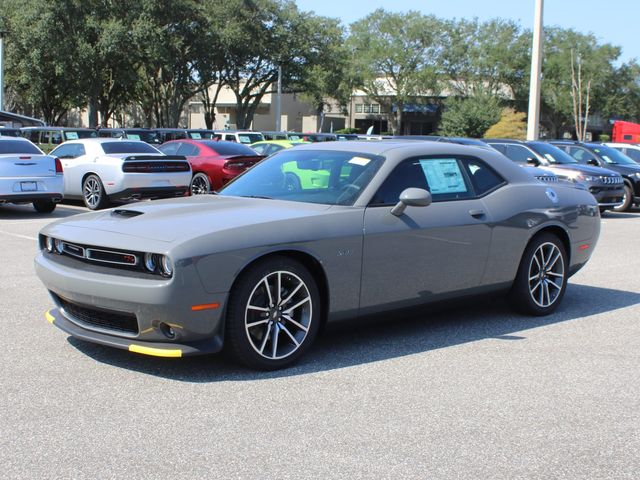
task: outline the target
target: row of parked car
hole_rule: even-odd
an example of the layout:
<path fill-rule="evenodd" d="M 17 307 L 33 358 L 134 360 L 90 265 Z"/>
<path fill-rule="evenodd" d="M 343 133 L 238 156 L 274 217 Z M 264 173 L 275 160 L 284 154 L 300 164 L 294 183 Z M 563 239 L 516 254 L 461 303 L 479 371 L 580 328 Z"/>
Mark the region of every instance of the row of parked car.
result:
<path fill-rule="evenodd" d="M 20 136 L 7 136 L 4 128 L 0 132 L 0 203 L 32 202 L 38 212 L 51 212 L 62 198 L 79 199 L 91 210 L 105 208 L 113 203 L 148 198 L 161 198 L 208 193 L 219 189 L 232 179 L 264 158 L 278 151 L 313 141 L 339 140 L 334 134 L 298 134 L 290 132 L 221 132 L 218 137 L 214 131 L 181 131 L 186 137 L 157 143 L 145 134 L 153 131 L 144 129 L 123 129 L 67 129 L 56 127 L 29 127 L 18 132 L 34 140 L 52 139 L 55 132 L 61 133 L 66 140 L 56 146 L 46 156 L 36 143 Z M 631 156 L 640 157 L 640 145 L 584 143 L 563 140 L 526 142 L 506 139 L 475 139 L 439 137 L 397 136 L 392 141 L 426 140 L 463 144 L 495 149 L 525 168 L 539 180 L 546 182 L 568 182 L 592 192 L 602 210 L 624 211 L 640 203 L 640 166 Z M 302 178 L 298 171 L 284 172 L 288 189 L 296 189 L 310 179 Z M 387 138 L 371 136 L 360 138 L 354 135 L 342 140 L 379 140 Z M 226 140 L 226 135 L 235 135 L 235 139 Z"/>

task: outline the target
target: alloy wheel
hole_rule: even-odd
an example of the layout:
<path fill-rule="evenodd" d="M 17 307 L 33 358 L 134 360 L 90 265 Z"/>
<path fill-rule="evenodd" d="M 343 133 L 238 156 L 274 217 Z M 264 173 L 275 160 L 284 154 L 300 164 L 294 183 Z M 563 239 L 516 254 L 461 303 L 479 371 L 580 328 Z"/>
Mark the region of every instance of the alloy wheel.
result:
<path fill-rule="evenodd" d="M 564 262 L 561 250 L 553 243 L 548 242 L 540 244 L 532 257 L 529 269 L 528 282 L 530 295 L 535 304 L 542 308 L 546 308 L 555 303 L 562 291 L 565 279 Z"/>
<path fill-rule="evenodd" d="M 96 208 L 100 203 L 102 195 L 102 190 L 98 180 L 94 177 L 89 177 L 85 182 L 83 191 L 86 202 L 90 208 Z"/>

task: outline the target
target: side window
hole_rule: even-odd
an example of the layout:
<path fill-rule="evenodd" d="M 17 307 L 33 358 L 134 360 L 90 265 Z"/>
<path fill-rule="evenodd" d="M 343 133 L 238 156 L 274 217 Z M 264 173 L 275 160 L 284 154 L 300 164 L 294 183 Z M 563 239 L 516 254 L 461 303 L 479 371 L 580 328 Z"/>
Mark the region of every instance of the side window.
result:
<path fill-rule="evenodd" d="M 61 159 L 72 158 L 75 156 L 73 150 L 73 145 L 63 145 L 57 148 L 56 148 L 54 152 L 51 153 Z"/>
<path fill-rule="evenodd" d="M 227 141 L 236 142 L 236 139 L 234 135 L 232 134 L 226 134 L 225 136 L 225 140 Z"/>
<path fill-rule="evenodd" d="M 590 160 L 595 159 L 593 155 L 584 149 L 577 147 L 569 147 L 569 154 L 575 159 L 579 162 L 585 164 Z"/>
<path fill-rule="evenodd" d="M 624 153 L 629 157 L 636 161 L 636 162 L 640 162 L 640 150 L 633 149 L 629 148 L 627 148 Z"/>
<path fill-rule="evenodd" d="M 55 144 L 57 145 L 62 143 L 63 141 L 62 134 L 61 132 L 57 132 L 53 131 L 55 132 L 50 132 L 51 136 L 51 142 L 49 143 Z"/>
<path fill-rule="evenodd" d="M 527 163 L 528 158 L 535 158 L 535 155 L 525 147 L 518 145 L 507 145 L 507 151 L 506 156 L 515 162 L 520 163 Z"/>
<path fill-rule="evenodd" d="M 267 150 L 268 152 L 268 146 L 270 145 L 264 144 L 260 145 L 256 145 L 252 147 L 258 154 L 262 155 L 266 155 Z"/>
<path fill-rule="evenodd" d="M 505 180 L 493 170 L 493 169 L 483 162 L 474 159 L 470 159 L 464 161 L 473 185 L 475 192 L 477 196 L 482 196 L 491 191 L 504 184 Z"/>
<path fill-rule="evenodd" d="M 425 176 L 418 159 L 412 159 L 404 161 L 397 166 L 395 168 L 380 187 L 372 199 L 370 204 L 378 206 L 383 205 L 394 205 L 398 202 L 401 192 L 408 188 L 415 188 L 428 189 L 428 185 Z"/>
<path fill-rule="evenodd" d="M 180 147 L 180 143 L 171 143 L 167 144 L 161 145 L 159 149 L 166 155 L 174 155 L 176 154 L 179 147 Z"/>
<path fill-rule="evenodd" d="M 199 152 L 197 147 L 193 145 L 185 143 L 182 143 L 177 150 L 177 154 L 179 155 L 188 156 L 196 156 L 200 153 Z"/>
<path fill-rule="evenodd" d="M 489 145 L 493 148 L 500 152 L 501 154 L 506 155 L 506 144 L 490 143 Z"/>

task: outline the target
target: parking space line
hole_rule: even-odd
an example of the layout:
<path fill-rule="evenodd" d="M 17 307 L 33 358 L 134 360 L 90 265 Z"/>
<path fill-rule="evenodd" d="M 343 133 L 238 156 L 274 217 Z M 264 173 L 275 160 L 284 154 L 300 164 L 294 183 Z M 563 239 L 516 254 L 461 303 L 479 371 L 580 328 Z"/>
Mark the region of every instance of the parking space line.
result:
<path fill-rule="evenodd" d="M 4 231 L 0 230 L 0 234 L 4 234 L 18 238 L 30 240 L 34 241 L 38 241 L 39 240 L 35 237 L 28 236 L 14 233 Z"/>

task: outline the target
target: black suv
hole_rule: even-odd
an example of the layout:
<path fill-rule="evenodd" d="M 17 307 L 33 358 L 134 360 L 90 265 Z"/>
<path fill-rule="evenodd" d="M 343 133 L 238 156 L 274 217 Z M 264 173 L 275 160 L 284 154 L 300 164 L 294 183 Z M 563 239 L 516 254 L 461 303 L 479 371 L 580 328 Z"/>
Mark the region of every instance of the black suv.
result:
<path fill-rule="evenodd" d="M 560 179 L 584 185 L 597 200 L 601 211 L 609 209 L 619 210 L 623 201 L 624 193 L 624 180 L 617 172 L 592 165 L 583 165 L 562 150 L 548 143 L 539 141 L 523 141 L 507 139 L 482 139 L 488 144 L 499 151 L 516 163 L 538 166 L 553 172 Z"/>
<path fill-rule="evenodd" d="M 624 178 L 624 196 L 622 205 L 614 210 L 619 211 L 626 211 L 633 205 L 640 205 L 640 165 L 619 151 L 603 144 L 561 140 L 554 140 L 549 142 L 562 149 L 581 164 L 595 165 L 609 169 L 617 172 Z"/>

